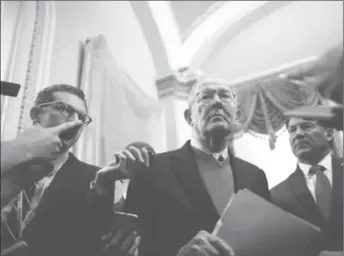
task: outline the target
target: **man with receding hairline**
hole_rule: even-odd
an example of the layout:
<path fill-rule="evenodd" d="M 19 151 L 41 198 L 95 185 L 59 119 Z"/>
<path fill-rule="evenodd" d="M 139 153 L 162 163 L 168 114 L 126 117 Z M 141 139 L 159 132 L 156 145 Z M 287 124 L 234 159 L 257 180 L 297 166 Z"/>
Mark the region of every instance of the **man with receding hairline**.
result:
<path fill-rule="evenodd" d="M 207 256 L 224 255 L 233 255 L 233 251 L 228 244 L 219 238 L 210 234 L 231 196 L 240 189 L 246 188 L 266 199 L 270 198 L 267 181 L 264 172 L 256 166 L 233 156 L 232 145 L 233 134 L 237 128 L 237 97 L 233 88 L 222 80 L 209 78 L 199 80 L 190 91 L 188 101 L 188 108 L 184 113 L 185 119 L 192 129 L 192 138 L 179 149 L 155 155 L 148 171 L 132 180 L 129 186 L 124 210 L 138 215 L 140 220 L 141 244 L 139 248 L 139 256 L 188 256 L 203 255 Z"/>

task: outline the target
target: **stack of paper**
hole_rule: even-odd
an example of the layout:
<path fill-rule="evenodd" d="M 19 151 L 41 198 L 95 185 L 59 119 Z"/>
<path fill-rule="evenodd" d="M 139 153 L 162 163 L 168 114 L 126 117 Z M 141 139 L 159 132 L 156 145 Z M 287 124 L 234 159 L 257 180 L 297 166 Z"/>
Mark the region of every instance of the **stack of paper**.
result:
<path fill-rule="evenodd" d="M 320 229 L 313 225 L 293 215 L 286 212 L 248 190 L 244 189 L 235 194 L 231 199 L 214 230 L 213 234 L 217 235 L 226 241 L 233 249 L 238 256 L 302 256 L 311 255 L 315 248 L 320 237 Z"/>

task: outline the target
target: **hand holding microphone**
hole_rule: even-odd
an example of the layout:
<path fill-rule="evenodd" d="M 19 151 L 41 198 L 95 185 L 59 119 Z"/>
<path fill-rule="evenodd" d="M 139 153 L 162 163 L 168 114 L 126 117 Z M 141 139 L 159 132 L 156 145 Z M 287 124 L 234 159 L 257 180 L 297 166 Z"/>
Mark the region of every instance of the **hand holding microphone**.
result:
<path fill-rule="evenodd" d="M 96 175 L 95 184 L 96 187 L 101 190 L 105 190 L 109 189 L 112 184 L 117 180 L 130 179 L 134 177 L 141 172 L 146 170 L 149 167 L 151 158 L 150 154 L 146 148 L 139 149 L 133 146 L 131 146 L 126 149 L 120 151 L 114 154 L 114 160 L 110 161 L 107 165 L 98 171 Z"/>

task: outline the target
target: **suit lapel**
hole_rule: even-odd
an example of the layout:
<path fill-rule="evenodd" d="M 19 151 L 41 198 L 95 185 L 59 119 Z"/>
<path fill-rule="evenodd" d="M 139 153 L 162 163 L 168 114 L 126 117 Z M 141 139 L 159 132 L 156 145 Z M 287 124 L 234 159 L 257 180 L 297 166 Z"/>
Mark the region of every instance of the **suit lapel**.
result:
<path fill-rule="evenodd" d="M 61 195 L 68 192 L 66 188 L 69 184 L 74 182 L 72 181 L 76 168 L 73 168 L 78 161 L 74 155 L 70 154 L 68 160 L 62 166 L 58 171 L 55 176 L 47 190 L 42 197 L 41 201 L 37 207 L 36 216 L 40 215 L 44 216 L 44 212 L 48 211 L 53 210 L 59 207 L 60 200 L 57 200 L 57 197 L 61 198 Z"/>
<path fill-rule="evenodd" d="M 332 157 L 333 176 L 332 191 L 332 217 L 331 221 L 333 225 L 337 225 L 335 224 L 339 222 L 337 221 L 343 218 L 343 161 L 334 157 Z"/>
<path fill-rule="evenodd" d="M 201 176 L 192 150 L 190 144 L 189 140 L 183 147 L 175 152 L 171 159 L 171 170 L 175 175 L 181 188 L 178 196 L 181 200 L 180 202 L 193 211 L 204 213 L 211 216 L 218 218 L 219 216 L 215 207 L 207 190 L 203 180 Z M 178 190 L 177 187 L 174 191 Z"/>
<path fill-rule="evenodd" d="M 246 179 L 240 179 L 240 163 L 238 159 L 229 151 L 228 153 L 230 164 L 232 170 L 233 178 L 233 184 L 234 188 L 233 189 L 234 193 L 237 193 L 239 189 L 243 188 L 245 187 L 243 183 L 242 182 Z"/>
<path fill-rule="evenodd" d="M 288 184 L 293 195 L 295 199 L 301 207 L 305 212 L 308 217 L 308 219 L 307 220 L 316 225 L 320 227 L 324 227 L 325 223 L 325 221 L 321 215 L 317 206 L 306 184 L 306 183 L 305 179 L 301 170 L 297 166 L 297 170 L 290 176 L 290 181 Z"/>

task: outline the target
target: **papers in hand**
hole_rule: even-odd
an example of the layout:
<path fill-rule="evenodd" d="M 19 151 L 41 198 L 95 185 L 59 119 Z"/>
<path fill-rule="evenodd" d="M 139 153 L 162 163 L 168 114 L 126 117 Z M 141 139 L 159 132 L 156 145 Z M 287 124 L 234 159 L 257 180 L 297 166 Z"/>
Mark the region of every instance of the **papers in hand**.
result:
<path fill-rule="evenodd" d="M 237 255 L 242 256 L 303 256 L 308 255 L 314 248 L 320 236 L 320 229 L 305 221 L 293 215 L 286 212 L 253 193 L 246 189 L 240 191 L 232 197 L 214 229 L 213 234 L 225 240 L 233 249 Z"/>

